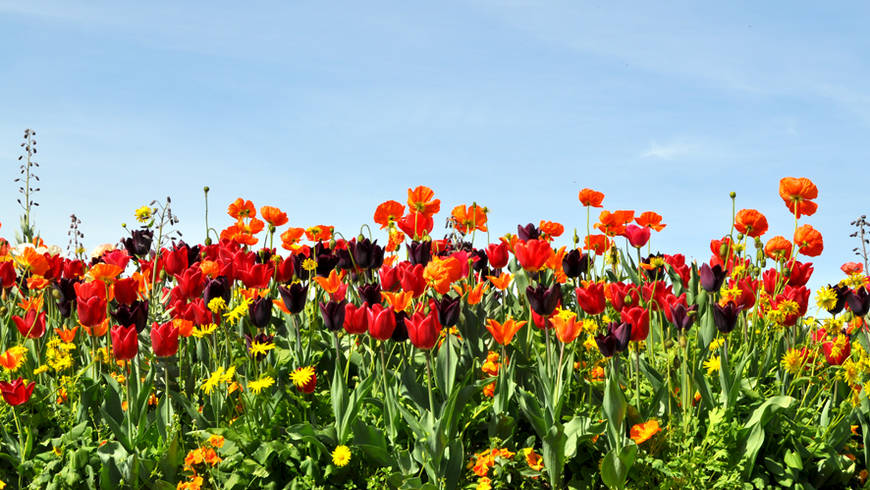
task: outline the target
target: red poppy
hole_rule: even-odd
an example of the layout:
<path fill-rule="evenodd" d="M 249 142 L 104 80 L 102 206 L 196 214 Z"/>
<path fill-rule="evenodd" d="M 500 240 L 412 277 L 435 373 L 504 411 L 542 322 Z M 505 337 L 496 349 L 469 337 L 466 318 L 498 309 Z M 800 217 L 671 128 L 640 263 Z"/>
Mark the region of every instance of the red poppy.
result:
<path fill-rule="evenodd" d="M 113 353 L 117 360 L 129 360 L 136 356 L 138 352 L 138 335 L 134 325 L 126 326 L 115 325 L 111 330 L 111 334 Z"/>
<path fill-rule="evenodd" d="M 152 343 L 152 348 L 155 355 L 159 357 L 167 357 L 175 355 L 178 350 L 179 328 L 170 321 L 162 324 L 154 322 L 150 332 Z M 113 343 L 114 341 L 114 330 L 113 332 Z"/>
<path fill-rule="evenodd" d="M 761 213 L 754 209 L 742 209 L 735 215 L 735 228 L 741 233 L 753 238 L 762 236 L 768 229 L 768 223 L 766 217 Z"/>
<path fill-rule="evenodd" d="M 414 346 L 420 349 L 431 349 L 435 345 L 442 326 L 438 323 L 437 314 L 434 310 L 425 316 L 422 312 L 417 312 L 410 317 L 405 319 L 409 339 Z"/>
<path fill-rule="evenodd" d="M 376 209 L 374 216 L 374 222 L 381 225 L 381 229 L 387 228 L 391 222 L 397 221 L 404 213 L 405 206 L 398 202 L 391 199 L 380 204 Z"/>
<path fill-rule="evenodd" d="M 18 406 L 28 401 L 31 397 L 35 386 L 35 382 L 30 382 L 29 384 L 25 385 L 22 378 L 19 377 L 11 383 L 4 381 L 0 381 L 0 391 L 4 400 L 11 406 Z"/>
<path fill-rule="evenodd" d="M 798 178 L 786 177 L 780 180 L 779 189 L 779 193 L 789 210 L 799 218 L 803 215 L 809 216 L 814 214 L 817 209 L 817 203 L 810 201 L 818 196 L 818 190 L 814 183 L 810 180 L 804 177 Z"/>
<path fill-rule="evenodd" d="M 553 251 L 549 243 L 543 240 L 534 239 L 523 242 L 518 242 L 515 246 L 515 257 L 524 270 L 536 272 L 542 268 L 553 253 Z"/>
<path fill-rule="evenodd" d="M 587 188 L 585 188 L 579 191 L 578 198 L 582 205 L 588 207 L 602 207 L 602 203 L 605 196 L 602 192 L 600 192 Z"/>
<path fill-rule="evenodd" d="M 841 269 L 844 273 L 848 275 L 859 274 L 863 272 L 863 264 L 855 262 L 849 262 L 842 264 Z"/>
<path fill-rule="evenodd" d="M 809 224 L 804 224 L 795 231 L 794 242 L 799 248 L 798 250 L 801 254 L 812 257 L 819 256 L 822 252 L 824 247 L 821 233 L 816 230 Z"/>

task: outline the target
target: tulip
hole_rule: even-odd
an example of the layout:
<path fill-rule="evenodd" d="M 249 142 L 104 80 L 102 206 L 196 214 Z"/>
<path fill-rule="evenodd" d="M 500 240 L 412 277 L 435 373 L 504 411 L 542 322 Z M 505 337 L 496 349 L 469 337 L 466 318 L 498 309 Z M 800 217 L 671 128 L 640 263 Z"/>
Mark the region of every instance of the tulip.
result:
<path fill-rule="evenodd" d="M 436 307 L 438 314 L 438 318 L 439 322 L 442 326 L 449 327 L 455 326 L 459 318 L 459 312 L 461 304 L 459 297 L 452 297 L 448 295 L 444 295 L 440 301 L 436 302 Z"/>
<path fill-rule="evenodd" d="M 46 313 L 42 312 L 37 314 L 36 310 L 31 309 L 26 312 L 24 319 L 16 315 L 11 318 L 15 324 L 21 335 L 27 338 L 40 338 L 45 334 L 46 328 Z"/>
<path fill-rule="evenodd" d="M 589 259 L 588 254 L 582 253 L 576 249 L 572 249 L 564 255 L 562 262 L 563 271 L 568 278 L 576 278 L 588 272 L 589 266 Z"/>
<path fill-rule="evenodd" d="M 153 231 L 149 230 L 142 229 L 138 230 L 134 230 L 129 238 L 122 239 L 121 242 L 129 254 L 142 257 L 146 256 L 150 250 L 153 238 Z"/>
<path fill-rule="evenodd" d="M 397 342 L 403 342 L 409 339 L 407 324 L 406 323 L 407 318 L 407 313 L 403 311 L 395 312 L 395 322 L 396 324 L 390 339 Z"/>
<path fill-rule="evenodd" d="M 846 303 L 847 297 L 850 291 L 849 287 L 845 285 L 839 285 L 834 286 L 828 286 L 836 293 L 836 303 L 832 308 L 827 310 L 831 315 L 836 315 L 840 313 L 843 309 Z"/>
<path fill-rule="evenodd" d="M 4 261 L 0 263 L 0 286 L 4 289 L 9 288 L 15 284 L 16 280 L 16 274 L 13 261 Z"/>
<path fill-rule="evenodd" d="M 135 278 L 130 277 L 126 278 L 120 279 L 114 283 L 114 291 L 115 299 L 121 304 L 129 305 L 138 298 L 138 284 Z"/>
<path fill-rule="evenodd" d="M 387 291 L 394 292 L 399 290 L 401 285 L 400 280 L 400 271 L 399 267 L 393 267 L 383 266 L 378 272 L 380 278 L 382 291 Z"/>
<path fill-rule="evenodd" d="M 599 335 L 594 338 L 602 355 L 606 357 L 611 357 L 617 353 L 622 352 L 627 348 L 631 335 L 631 325 L 625 322 L 618 324 L 613 322 L 608 325 L 608 333 L 605 335 Z"/>
<path fill-rule="evenodd" d="M 506 243 L 501 243 L 497 244 L 488 244 L 486 251 L 490 266 L 495 269 L 501 269 L 507 265 L 509 258 L 508 254 L 509 250 Z"/>
<path fill-rule="evenodd" d="M 543 268 L 549 258 L 553 255 L 553 251 L 549 243 L 543 240 L 532 239 L 526 242 L 518 242 L 515 246 L 515 256 L 520 265 L 527 271 L 536 272 Z"/>
<path fill-rule="evenodd" d="M 345 320 L 345 307 L 346 301 L 336 302 L 331 300 L 326 303 L 320 302 L 319 305 L 323 320 L 324 327 L 330 331 L 335 332 L 342 328 Z"/>
<path fill-rule="evenodd" d="M 284 259 L 276 263 L 276 276 L 275 278 L 277 282 L 281 283 L 289 281 L 292 279 L 294 272 L 294 262 L 291 256 Z"/>
<path fill-rule="evenodd" d="M 138 352 L 138 335 L 136 329 L 133 325 L 127 326 L 115 325 L 110 331 L 114 357 L 118 360 L 129 360 L 136 356 Z"/>
<path fill-rule="evenodd" d="M 863 285 L 857 290 L 852 290 L 847 294 L 846 299 L 850 309 L 855 316 L 862 317 L 870 311 L 870 295 Z"/>
<path fill-rule="evenodd" d="M 419 241 L 412 241 L 411 243 L 407 244 L 408 258 L 412 265 L 427 265 L 431 258 L 432 254 L 431 249 L 432 245 L 431 241 L 417 242 Z"/>
<path fill-rule="evenodd" d="M 365 333 L 369 328 L 368 322 L 369 324 L 370 313 L 367 307 L 364 305 L 358 307 L 350 302 L 345 305 L 345 310 L 343 326 L 346 331 L 351 334 L 358 334 Z"/>
<path fill-rule="evenodd" d="M 840 341 L 839 336 L 836 342 L 828 341 L 823 343 L 823 352 L 829 365 L 842 365 L 851 353 L 851 342 L 846 337 L 845 342 Z"/>
<path fill-rule="evenodd" d="M 540 231 L 534 224 L 530 223 L 524 226 L 517 224 L 518 236 L 519 240 L 523 241 L 536 240 L 540 237 Z"/>
<path fill-rule="evenodd" d="M 535 288 L 528 286 L 526 290 L 526 295 L 532 310 L 536 313 L 545 317 L 549 317 L 560 303 L 561 299 L 561 291 L 560 287 L 557 283 L 550 288 L 546 288 L 542 285 L 539 285 Z"/>
<path fill-rule="evenodd" d="M 199 266 L 191 266 L 175 277 L 177 282 L 177 287 L 187 299 L 198 297 L 202 294 L 205 285 L 202 271 Z"/>
<path fill-rule="evenodd" d="M 377 239 L 373 242 L 367 238 L 354 242 L 353 241 L 348 244 L 354 263 L 358 269 L 371 269 L 376 261 L 378 253 L 376 249 L 380 249 L 380 257 L 381 263 L 383 258 L 383 249 L 377 246 Z"/>
<path fill-rule="evenodd" d="M 302 312 L 307 301 L 308 289 L 307 285 L 304 286 L 298 282 L 292 284 L 288 287 L 280 286 L 278 289 L 285 306 L 291 314 L 296 314 Z"/>
<path fill-rule="evenodd" d="M 0 381 L 0 391 L 4 400 L 11 406 L 17 406 L 26 402 L 31 398 L 33 390 L 35 386 L 35 382 L 30 382 L 29 384 L 25 385 L 22 378 L 19 377 L 12 382 Z"/>
<path fill-rule="evenodd" d="M 218 297 L 222 298 L 227 305 L 231 298 L 231 286 L 227 277 L 222 274 L 214 279 L 207 280 L 203 289 L 202 296 L 205 303 L 208 304 L 213 299 Z"/>
<path fill-rule="evenodd" d="M 55 297 L 57 301 L 57 306 L 60 313 L 63 318 L 68 318 L 71 312 L 73 303 L 76 299 L 75 284 L 79 282 L 78 279 L 63 277 L 56 281 L 53 285 L 55 292 Z"/>
<path fill-rule="evenodd" d="M 373 283 L 369 284 L 364 284 L 358 287 L 358 296 L 370 307 L 376 304 L 380 304 L 382 300 L 381 289 L 380 285 L 377 283 Z"/>
<path fill-rule="evenodd" d="M 582 330 L 582 323 L 578 323 L 576 320 L 576 314 L 568 310 L 559 310 L 558 313 L 553 316 L 550 321 L 552 323 L 558 339 L 565 344 L 573 342 L 575 340 Z"/>
<path fill-rule="evenodd" d="M 510 317 L 502 324 L 493 319 L 487 319 L 485 325 L 486 329 L 492 334 L 494 340 L 501 345 L 508 345 L 518 330 L 524 326 L 527 322 L 525 321 L 516 322 L 513 318 Z"/>
<path fill-rule="evenodd" d="M 426 315 L 419 312 L 404 320 L 407 328 L 408 337 L 413 345 L 420 349 L 431 349 L 436 343 L 441 327 L 434 311 Z"/>
<path fill-rule="evenodd" d="M 788 271 L 788 280 L 787 284 L 790 286 L 797 287 L 805 286 L 812 274 L 814 269 L 812 263 L 804 263 L 794 260 L 792 260 L 786 264 L 785 270 Z"/>
<path fill-rule="evenodd" d="M 720 289 L 728 273 L 718 264 L 717 264 L 711 268 L 707 263 L 703 263 L 699 270 L 700 282 L 703 288 L 708 292 L 718 292 Z"/>
<path fill-rule="evenodd" d="M 260 289 L 268 287 L 270 281 L 274 272 L 274 268 L 269 264 L 254 264 L 248 268 L 239 270 L 238 273 L 239 278 L 244 283 L 246 287 Z"/>
<path fill-rule="evenodd" d="M 249 313 L 252 323 L 259 328 L 263 328 L 269 323 L 272 318 L 272 308 L 273 304 L 270 298 L 257 297 L 249 306 Z"/>
<path fill-rule="evenodd" d="M 170 357 L 177 353 L 179 345 L 179 329 L 172 322 L 168 322 L 161 324 L 154 322 L 150 332 L 152 343 L 152 349 L 155 355 L 159 357 Z"/>
<path fill-rule="evenodd" d="M 603 312 L 606 307 L 606 300 L 604 290 L 604 283 L 595 283 L 589 282 L 585 286 L 576 288 L 575 292 L 578 304 L 587 315 L 597 315 Z"/>
<path fill-rule="evenodd" d="M 404 291 L 412 292 L 414 297 L 419 297 L 425 290 L 427 285 L 423 275 L 424 269 L 423 264 L 411 265 L 406 264 L 406 267 L 401 267 L 399 278 L 402 289 Z"/>
<path fill-rule="evenodd" d="M 650 228 L 643 226 L 643 227 L 632 224 L 626 226 L 624 234 L 632 246 L 636 248 L 643 247 L 649 241 L 651 233 Z"/>
<path fill-rule="evenodd" d="M 396 315 L 391 308 L 385 308 L 379 304 L 374 304 L 368 311 L 369 318 L 368 321 L 368 327 L 369 335 L 378 340 L 384 341 L 391 338 L 396 328 L 397 323 L 396 319 Z"/>
<path fill-rule="evenodd" d="M 732 301 L 729 301 L 724 307 L 714 303 L 713 316 L 714 314 L 714 321 L 719 331 L 726 334 L 729 333 L 735 328 L 739 314 L 742 309 Z"/>
<path fill-rule="evenodd" d="M 141 332 L 145 327 L 147 321 L 148 311 L 148 303 L 144 301 L 135 301 L 129 305 L 122 304 L 115 310 L 111 313 L 113 318 L 118 324 L 125 325 L 135 325 L 137 332 Z"/>
<path fill-rule="evenodd" d="M 189 264 L 188 255 L 188 247 L 185 245 L 176 246 L 172 251 L 164 250 L 162 257 L 163 257 L 163 266 L 167 274 L 171 276 L 175 276 L 188 268 Z"/>
<path fill-rule="evenodd" d="M 697 305 L 686 306 L 678 302 L 669 307 L 670 309 L 672 322 L 679 330 L 684 331 L 689 329 L 694 322 L 697 310 Z"/>
<path fill-rule="evenodd" d="M 646 339 L 649 333 L 649 312 L 647 309 L 637 306 L 624 309 L 620 313 L 622 321 L 631 325 L 631 341 L 635 341 L 638 342 Z"/>

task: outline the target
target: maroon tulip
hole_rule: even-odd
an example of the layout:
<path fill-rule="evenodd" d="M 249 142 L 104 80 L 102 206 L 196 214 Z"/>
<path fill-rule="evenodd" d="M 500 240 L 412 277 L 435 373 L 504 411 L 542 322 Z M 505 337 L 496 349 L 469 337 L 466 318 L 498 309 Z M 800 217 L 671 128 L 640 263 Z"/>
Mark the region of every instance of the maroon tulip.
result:
<path fill-rule="evenodd" d="M 438 338 L 440 332 L 441 326 L 438 322 L 436 311 L 431 311 L 427 316 L 419 312 L 410 317 L 405 319 L 405 324 L 407 328 L 409 338 L 414 346 L 421 349 L 429 349 L 433 348 Z"/>
<path fill-rule="evenodd" d="M 129 360 L 136 356 L 138 352 L 138 334 L 134 325 L 126 326 L 115 325 L 111 330 L 111 335 L 113 351 L 114 355 L 117 360 Z"/>
<path fill-rule="evenodd" d="M 4 261 L 0 263 L 0 287 L 4 288 L 9 288 L 15 284 L 16 278 L 16 273 L 14 267 L 14 263 L 11 261 Z"/>
<path fill-rule="evenodd" d="M 152 348 L 155 355 L 159 357 L 169 357 L 176 354 L 179 346 L 179 330 L 171 321 L 161 324 L 154 322 L 151 329 Z"/>
<path fill-rule="evenodd" d="M 12 317 L 21 335 L 27 338 L 40 338 L 45 334 L 46 328 L 46 316 L 45 312 L 37 314 L 36 310 L 28 310 L 24 318 L 23 319 L 17 315 Z"/>
<path fill-rule="evenodd" d="M 11 383 L 4 381 L 0 381 L 0 391 L 4 400 L 10 405 L 15 406 L 20 405 L 26 402 L 30 399 L 36 382 L 32 382 L 27 385 L 23 384 L 23 379 L 19 377 Z"/>
<path fill-rule="evenodd" d="M 396 316 L 391 308 L 385 308 L 379 304 L 375 304 L 370 308 L 369 313 L 368 330 L 370 335 L 374 338 L 378 340 L 384 341 L 391 338 L 396 327 Z"/>

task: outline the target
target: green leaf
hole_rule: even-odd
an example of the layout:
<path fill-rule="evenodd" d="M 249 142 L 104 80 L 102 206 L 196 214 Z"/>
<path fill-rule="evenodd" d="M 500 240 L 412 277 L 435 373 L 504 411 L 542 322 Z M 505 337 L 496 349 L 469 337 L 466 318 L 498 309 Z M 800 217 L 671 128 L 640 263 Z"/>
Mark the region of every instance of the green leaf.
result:
<path fill-rule="evenodd" d="M 542 441 L 542 455 L 547 473 L 553 488 L 562 488 L 562 477 L 565 461 L 565 450 L 567 439 L 563 426 L 557 423 L 551 427 Z"/>
<path fill-rule="evenodd" d="M 436 372 L 435 380 L 437 388 L 444 394 L 448 394 L 452 392 L 456 374 L 459 357 L 453 346 L 452 336 L 448 334 L 447 338 L 441 345 L 438 351 L 434 368 Z"/>
<path fill-rule="evenodd" d="M 615 369 L 611 369 L 606 382 L 604 398 L 602 408 L 607 423 L 608 431 L 608 437 L 612 448 L 621 447 L 625 435 L 624 422 L 627 408 L 625 397 L 619 386 L 619 382 L 615 379 Z"/>
<path fill-rule="evenodd" d="M 635 461 L 637 450 L 637 445 L 631 444 L 621 448 L 619 451 L 612 449 L 606 454 L 602 462 L 601 469 L 601 476 L 604 483 L 609 489 L 623 489 L 630 469 Z"/>

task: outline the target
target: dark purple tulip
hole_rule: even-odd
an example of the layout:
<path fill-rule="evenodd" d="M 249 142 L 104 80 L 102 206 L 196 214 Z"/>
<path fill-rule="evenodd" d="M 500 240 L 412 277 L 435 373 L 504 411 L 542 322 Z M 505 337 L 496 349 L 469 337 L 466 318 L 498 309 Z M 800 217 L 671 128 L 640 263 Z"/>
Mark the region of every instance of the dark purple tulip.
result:
<path fill-rule="evenodd" d="M 414 241 L 407 245 L 409 261 L 412 265 L 423 264 L 425 267 L 431 259 L 431 241 L 420 242 Z"/>
<path fill-rule="evenodd" d="M 299 280 L 305 281 L 309 281 L 309 271 L 304 269 L 303 264 L 304 260 L 308 258 L 302 253 L 292 255 L 294 273 Z"/>
<path fill-rule="evenodd" d="M 339 258 L 338 262 L 337 267 L 343 270 L 354 270 L 354 264 L 352 256 L 350 251 L 346 249 L 340 249 L 335 251 L 335 255 Z"/>
<path fill-rule="evenodd" d="M 276 251 L 274 248 L 262 248 L 256 253 L 255 258 L 255 262 L 259 264 L 269 264 Z"/>
<path fill-rule="evenodd" d="M 850 309 L 855 316 L 862 317 L 870 311 L 870 295 L 862 285 L 858 290 L 852 290 L 847 294 L 846 299 Z"/>
<path fill-rule="evenodd" d="M 333 332 L 335 332 L 343 328 L 345 313 L 346 300 L 342 300 L 341 302 L 336 302 L 331 300 L 325 303 L 321 302 L 319 304 L 322 316 L 324 327 Z"/>
<path fill-rule="evenodd" d="M 474 271 L 479 272 L 488 272 L 488 259 L 485 250 L 479 249 L 475 249 L 470 252 L 470 257 L 475 259 L 472 266 Z"/>
<path fill-rule="evenodd" d="M 188 261 L 189 267 L 201 261 L 201 250 L 200 245 L 196 245 L 192 246 L 187 245 L 188 249 Z"/>
<path fill-rule="evenodd" d="M 153 231 L 144 229 L 131 231 L 131 237 L 122 239 L 121 242 L 127 251 L 129 255 L 143 257 L 147 255 L 150 250 L 153 238 Z"/>
<path fill-rule="evenodd" d="M 229 303 L 231 296 L 231 287 L 226 276 L 221 275 L 213 279 L 208 280 L 203 290 L 203 299 L 207 306 L 212 299 L 219 297 L 223 299 L 226 304 Z"/>
<path fill-rule="evenodd" d="M 292 284 L 288 287 L 283 286 L 279 286 L 278 289 L 285 306 L 291 314 L 296 314 L 302 312 L 307 301 L 308 291 L 308 286 L 297 282 Z"/>
<path fill-rule="evenodd" d="M 605 335 L 599 335 L 594 338 L 602 355 L 606 357 L 611 357 L 617 353 L 625 351 L 628 345 L 631 335 L 631 325 L 625 322 L 619 323 L 613 322 L 608 325 L 608 333 Z"/>
<path fill-rule="evenodd" d="M 720 289 L 726 277 L 726 271 L 723 270 L 721 266 L 717 264 L 711 268 L 707 263 L 703 263 L 699 269 L 700 282 L 702 287 L 708 292 L 718 292 Z"/>
<path fill-rule="evenodd" d="M 361 299 L 371 307 L 376 304 L 380 304 L 382 300 L 381 289 L 380 284 L 376 283 L 369 284 L 364 284 L 358 287 L 358 293 Z"/>
<path fill-rule="evenodd" d="M 77 279 L 64 277 L 57 280 L 53 285 L 54 289 L 58 294 L 55 296 L 57 299 L 56 303 L 61 314 L 65 318 L 69 317 L 72 308 L 75 303 L 76 297 L 74 286 L 77 283 L 81 281 Z"/>
<path fill-rule="evenodd" d="M 677 303 L 670 307 L 671 315 L 675 326 L 682 331 L 688 330 L 693 325 L 695 318 L 697 309 L 697 305 L 692 305 L 688 307 L 685 306 L 681 303 Z"/>
<path fill-rule="evenodd" d="M 540 238 L 540 231 L 534 224 L 530 223 L 524 226 L 517 225 L 518 234 L 518 238 L 523 241 L 526 241 Z"/>
<path fill-rule="evenodd" d="M 147 321 L 148 309 L 148 302 L 136 300 L 128 306 L 123 304 L 119 305 L 118 308 L 111 312 L 112 316 L 119 325 L 126 326 L 135 325 L 137 332 L 141 332 L 145 327 Z"/>
<path fill-rule="evenodd" d="M 444 295 L 441 300 L 436 302 L 436 306 L 438 313 L 439 324 L 440 322 L 443 327 L 450 327 L 455 326 L 459 318 L 460 302 L 460 298 L 447 295 Z"/>
<path fill-rule="evenodd" d="M 847 297 L 850 291 L 849 287 L 845 285 L 840 285 L 832 286 L 828 286 L 835 292 L 836 296 L 836 303 L 833 308 L 826 310 L 832 315 L 836 315 L 840 313 L 843 309 L 846 303 Z"/>
<path fill-rule="evenodd" d="M 264 328 L 269 323 L 272 318 L 272 308 L 273 304 L 270 298 L 257 297 L 249 306 L 249 315 L 253 324 L 259 328 Z"/>
<path fill-rule="evenodd" d="M 353 256 L 357 268 L 362 269 L 369 269 L 373 267 L 376 257 L 376 249 L 381 248 L 377 246 L 377 239 L 373 242 L 367 238 L 363 238 L 365 239 L 354 242 L 350 242 L 348 246 Z"/>
<path fill-rule="evenodd" d="M 735 328 L 739 314 L 743 308 L 736 305 L 733 301 L 729 301 L 724 307 L 715 302 L 713 312 L 714 317 L 714 321 L 719 331 L 726 334 L 731 332 Z"/>
<path fill-rule="evenodd" d="M 252 341 L 256 341 L 259 343 L 271 343 L 275 337 L 273 335 L 269 335 L 265 333 L 261 333 L 252 338 L 249 334 L 245 334 L 246 346 L 249 352 L 252 346 Z M 258 353 L 255 358 L 258 362 L 266 358 L 266 354 L 262 353 Z"/>
<path fill-rule="evenodd" d="M 561 287 L 557 284 L 547 289 L 543 285 L 539 285 L 535 288 L 528 286 L 526 290 L 526 295 L 533 311 L 538 314 L 545 317 L 549 317 L 557 307 L 561 299 Z"/>
<path fill-rule="evenodd" d="M 562 264 L 565 275 L 570 278 L 576 278 L 588 272 L 589 260 L 588 255 L 576 249 L 572 249 L 563 257 Z"/>
<path fill-rule="evenodd" d="M 337 255 L 330 253 L 324 253 L 316 256 L 317 263 L 317 267 L 315 271 L 316 275 L 322 277 L 327 277 L 331 271 L 336 268 L 340 260 Z"/>
<path fill-rule="evenodd" d="M 403 342 L 409 339 L 408 334 L 406 323 L 405 325 L 406 313 L 402 311 L 395 314 L 396 326 L 391 336 L 391 340 L 398 342 Z"/>

